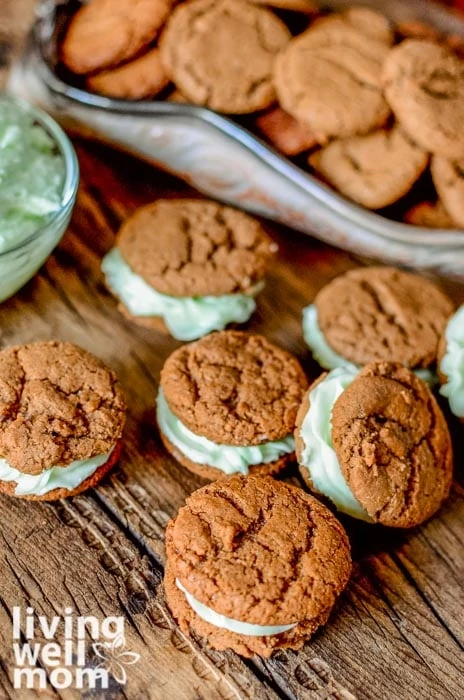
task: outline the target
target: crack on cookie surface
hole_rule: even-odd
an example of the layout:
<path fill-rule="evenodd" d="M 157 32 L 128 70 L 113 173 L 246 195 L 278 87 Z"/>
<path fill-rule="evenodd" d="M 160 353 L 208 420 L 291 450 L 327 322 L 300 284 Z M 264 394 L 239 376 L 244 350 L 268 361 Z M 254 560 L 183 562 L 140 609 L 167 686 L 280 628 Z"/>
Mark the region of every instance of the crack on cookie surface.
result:
<path fill-rule="evenodd" d="M 326 508 L 299 489 L 264 477 L 235 477 L 225 482 L 217 482 L 192 494 L 174 521 L 168 525 L 166 540 L 168 562 L 174 574 L 194 597 L 219 613 L 255 624 L 282 624 L 316 618 L 333 605 L 336 597 L 346 583 L 350 567 L 348 540 L 341 526 Z"/>
<path fill-rule="evenodd" d="M 274 253 L 274 245 L 258 221 L 240 211 L 210 201 L 198 200 L 160 200 L 137 210 L 125 221 L 118 235 L 116 244 L 125 260 L 133 270 L 158 292 L 172 296 L 187 297 L 246 293 L 261 280 Z"/>
<path fill-rule="evenodd" d="M 359 365 L 376 360 L 396 360 L 414 368 L 430 366 L 436 359 L 439 340 L 444 331 L 447 321 L 453 312 L 453 304 L 441 290 L 425 278 L 388 267 L 355 269 L 334 280 L 321 290 L 315 300 L 319 325 L 329 346 L 344 358 Z"/>

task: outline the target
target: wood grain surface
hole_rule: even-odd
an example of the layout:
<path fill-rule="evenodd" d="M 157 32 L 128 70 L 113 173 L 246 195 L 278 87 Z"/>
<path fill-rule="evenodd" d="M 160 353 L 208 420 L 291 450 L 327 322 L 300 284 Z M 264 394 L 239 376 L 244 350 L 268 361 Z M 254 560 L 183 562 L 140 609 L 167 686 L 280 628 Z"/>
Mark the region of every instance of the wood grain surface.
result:
<path fill-rule="evenodd" d="M 0 306 L 0 346 L 54 338 L 75 342 L 102 358 L 119 376 L 128 401 L 129 415 L 122 462 L 94 492 L 55 504 L 37 504 L 0 496 L 0 698 L 126 698 L 130 700 L 182 700 L 295 698 L 302 699 L 443 700 L 464 698 L 464 496 L 462 473 L 462 430 L 453 422 L 457 453 L 456 476 L 451 497 L 435 519 L 409 533 L 343 520 L 352 541 L 355 564 L 352 579 L 328 624 L 299 653 L 280 651 L 272 659 L 245 661 L 233 654 L 208 651 L 200 640 L 188 640 L 177 628 L 165 606 L 162 585 L 165 525 L 191 491 L 205 483 L 178 465 L 162 448 L 154 420 L 154 403 L 162 362 L 180 344 L 168 337 L 130 323 L 117 310 L 115 301 L 104 288 L 99 265 L 125 215 L 137 206 L 162 196 L 196 196 L 186 185 L 154 168 L 93 142 L 74 139 L 81 167 L 81 186 L 71 226 L 54 254 L 35 278 L 12 299 Z M 36 693 L 12 689 L 12 607 L 29 605 L 48 617 L 69 606 L 78 614 L 126 616 L 126 648 L 141 655 L 139 664 L 127 668 L 127 685 L 114 684 L 102 693 L 67 690 Z M 248 327 L 297 354 L 312 379 L 319 371 L 308 355 L 301 333 L 301 310 L 331 278 L 361 263 L 346 254 L 289 230 L 269 224 L 270 233 L 280 245 L 280 255 Z M 0 0 L 0 19 L 14 11 L 24 17 L 31 0 Z M 446 281 L 442 283 L 458 304 L 464 302 L 464 287 Z M 0 53 L 5 31 L 0 28 Z"/>

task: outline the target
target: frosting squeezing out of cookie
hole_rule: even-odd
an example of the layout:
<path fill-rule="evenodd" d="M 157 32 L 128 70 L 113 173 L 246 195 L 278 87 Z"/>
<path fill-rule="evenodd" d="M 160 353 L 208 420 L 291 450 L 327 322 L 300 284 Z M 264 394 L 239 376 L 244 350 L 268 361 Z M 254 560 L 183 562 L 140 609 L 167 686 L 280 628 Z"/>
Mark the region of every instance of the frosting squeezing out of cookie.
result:
<path fill-rule="evenodd" d="M 444 396 L 448 398 L 451 410 L 456 415 L 461 418 L 464 418 L 464 304 L 459 309 L 449 321 L 445 332 L 446 350 L 440 365 L 440 369 L 446 377 L 447 381 L 441 388 L 440 393 Z"/>
<path fill-rule="evenodd" d="M 217 627 L 239 634 L 250 636 L 270 636 L 284 633 L 296 627 L 297 622 L 284 625 L 259 625 L 233 619 L 217 613 L 211 608 L 198 601 L 195 597 L 188 592 L 178 579 L 176 579 L 176 585 L 184 594 L 188 603 L 197 615 L 207 622 Z"/>
<path fill-rule="evenodd" d="M 15 495 L 28 495 L 41 496 L 51 491 L 64 488 L 71 491 L 96 472 L 96 470 L 108 461 L 113 450 L 110 452 L 87 459 L 74 461 L 69 466 L 55 466 L 45 470 L 38 475 L 23 473 L 9 465 L 8 461 L 0 458 L 0 480 L 7 482 L 16 482 Z"/>
<path fill-rule="evenodd" d="M 304 445 L 301 455 L 300 462 L 301 466 L 307 469 L 315 489 L 331 500 L 338 510 L 359 519 L 371 522 L 371 518 L 354 496 L 341 470 L 337 456 L 333 447 L 331 433 L 332 428 L 331 421 L 332 408 L 336 400 L 355 378 L 357 372 L 345 367 L 332 370 L 309 394 L 310 407 L 303 420 L 300 430 L 300 435 Z"/>
<path fill-rule="evenodd" d="M 257 445 L 243 446 L 221 445 L 214 442 L 189 430 L 172 412 L 169 407 L 161 389 L 157 401 L 157 418 L 160 429 L 172 444 L 186 457 L 195 463 L 217 468 L 226 474 L 240 473 L 246 475 L 250 472 L 248 467 L 259 464 L 267 464 L 280 459 L 283 455 L 292 453 L 295 448 L 293 435 L 289 435 L 287 438 Z"/>
<path fill-rule="evenodd" d="M 252 288 L 249 294 L 241 293 L 213 296 L 175 297 L 160 293 L 153 288 L 140 276 L 136 274 L 124 260 L 118 248 L 114 248 L 103 258 L 102 267 L 108 285 L 115 295 L 119 297 L 133 316 L 146 317 L 162 316 L 170 332 L 176 339 L 185 341 L 194 340 L 214 330 L 223 330 L 230 322 L 243 323 L 248 320 L 256 308 L 256 303 L 253 297 L 261 291 L 265 284 L 259 283 Z"/>

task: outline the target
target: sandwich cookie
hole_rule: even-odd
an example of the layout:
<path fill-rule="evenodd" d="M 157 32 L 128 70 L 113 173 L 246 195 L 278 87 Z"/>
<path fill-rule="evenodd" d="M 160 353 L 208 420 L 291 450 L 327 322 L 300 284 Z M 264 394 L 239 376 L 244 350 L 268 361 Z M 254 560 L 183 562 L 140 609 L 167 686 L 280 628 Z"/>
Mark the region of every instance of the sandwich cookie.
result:
<path fill-rule="evenodd" d="M 69 343 L 53 341 L 11 347 L 0 352 L 0 492 L 13 496 L 34 500 L 53 500 L 72 496 L 96 485 L 117 461 L 121 450 L 121 440 L 125 417 L 125 402 L 115 375 L 91 354 Z"/>
<path fill-rule="evenodd" d="M 337 598 L 348 582 L 351 569 L 350 546 L 344 529 L 327 508 L 299 488 L 264 477 L 235 476 L 225 481 L 215 482 L 194 492 L 167 527 L 166 534 L 167 565 L 164 582 L 168 606 L 183 631 L 203 636 L 210 646 L 218 650 L 231 649 L 245 657 L 255 654 L 268 657 L 279 648 L 297 649 L 326 622 Z"/>
<path fill-rule="evenodd" d="M 303 332 L 305 340 L 319 364 L 326 369 L 345 367 L 355 371 L 364 364 L 379 360 L 399 362 L 416 371 L 422 379 L 433 384 L 436 380 L 434 367 L 437 357 L 438 345 L 448 319 L 453 312 L 453 303 L 439 288 L 425 278 L 390 267 L 368 267 L 352 270 L 332 281 L 318 293 L 314 303 L 303 310 Z"/>
<path fill-rule="evenodd" d="M 237 331 L 224 331 L 209 335 L 196 342 L 181 347 L 170 356 L 163 367 L 157 404 L 157 419 L 161 437 L 168 451 L 185 467 L 205 478 L 216 479 L 235 473 L 277 474 L 295 457 L 293 434 L 297 412 L 307 386 L 306 377 L 298 361 L 287 352 L 273 345 L 261 336 Z"/>
<path fill-rule="evenodd" d="M 185 341 L 196 339 L 214 330 L 222 330 L 230 323 L 245 323 L 256 309 L 255 297 L 264 286 L 263 279 L 269 263 L 278 246 L 270 239 L 258 221 L 239 211 L 208 200 L 160 200 L 136 210 L 123 224 L 118 234 L 115 246 L 103 259 L 102 266 L 108 287 L 121 302 L 120 309 L 134 321 L 155 328 L 166 328 L 175 338 Z"/>
<path fill-rule="evenodd" d="M 345 368 L 338 368 L 324 375 L 310 387 L 299 411 L 295 436 L 298 461 L 301 474 L 310 489 L 325 496 L 341 511 L 355 518 L 392 527 L 410 528 L 420 524 L 434 514 L 447 496 L 451 485 L 453 464 L 451 440 L 445 419 L 427 384 L 407 368 L 397 363 L 379 362 L 366 365 L 359 373 Z"/>
<path fill-rule="evenodd" d="M 439 354 L 439 376 L 442 383 L 440 393 L 448 399 L 451 411 L 464 422 L 464 306 L 463 304 L 448 322 L 440 345 Z"/>

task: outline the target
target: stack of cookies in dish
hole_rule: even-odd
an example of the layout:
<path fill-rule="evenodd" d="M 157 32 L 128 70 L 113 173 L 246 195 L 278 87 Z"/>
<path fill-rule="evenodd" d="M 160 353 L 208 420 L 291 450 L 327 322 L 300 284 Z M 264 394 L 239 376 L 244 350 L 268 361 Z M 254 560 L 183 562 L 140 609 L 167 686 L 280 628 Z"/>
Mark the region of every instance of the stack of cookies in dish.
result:
<path fill-rule="evenodd" d="M 230 115 L 254 115 L 245 122 L 288 157 L 292 157 L 346 197 L 363 206 L 415 225 L 437 228 L 464 227 L 464 138 L 461 126 L 464 114 L 464 38 L 448 36 L 414 21 L 394 26 L 385 16 L 370 9 L 354 6 L 343 12 L 323 13 L 309 0 L 189 0 L 175 3 L 171 0 L 139 0 L 130 4 L 121 0 L 91 0 L 71 18 L 60 49 L 60 58 L 78 82 L 91 91 L 121 99 L 165 99 L 199 105 Z"/>

